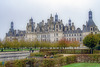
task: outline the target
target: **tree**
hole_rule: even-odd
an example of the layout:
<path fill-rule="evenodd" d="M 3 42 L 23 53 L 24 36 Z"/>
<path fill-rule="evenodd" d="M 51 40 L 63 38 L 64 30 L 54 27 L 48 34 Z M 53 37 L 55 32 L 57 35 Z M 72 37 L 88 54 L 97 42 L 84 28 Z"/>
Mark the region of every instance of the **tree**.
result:
<path fill-rule="evenodd" d="M 91 49 L 91 55 L 93 52 L 93 48 L 97 45 L 98 41 L 98 40 L 97 36 L 93 35 L 94 34 L 90 34 L 86 36 L 83 41 L 83 44 Z"/>
<path fill-rule="evenodd" d="M 20 42 L 19 44 L 18 40 L 14 40 L 13 42 L 12 40 L 12 44 L 14 49 L 17 49 L 18 52 L 20 47 Z"/>
<path fill-rule="evenodd" d="M 0 44 L 1 52 L 3 52 L 3 44 L 1 40 L 0 39 Z"/>
<path fill-rule="evenodd" d="M 6 40 L 5 42 L 4 40 L 4 50 L 6 48 L 10 48 L 11 46 L 10 47 L 11 43 L 11 42 Z"/>
<path fill-rule="evenodd" d="M 98 38 L 98 45 L 100 45 L 100 34 L 96 34 L 96 35 Z"/>
<path fill-rule="evenodd" d="M 96 34 L 96 35 L 98 38 L 98 43 L 96 47 L 95 48 L 96 50 L 100 50 L 100 34 Z"/>
<path fill-rule="evenodd" d="M 70 41 L 69 41 L 64 38 L 62 38 L 58 43 L 59 47 L 65 47 L 63 48 L 68 47 L 69 47 L 69 45 Z"/>
<path fill-rule="evenodd" d="M 72 46 L 74 50 L 74 47 L 79 47 L 80 45 L 79 46 L 79 41 L 71 41 L 70 44 L 71 48 Z"/>

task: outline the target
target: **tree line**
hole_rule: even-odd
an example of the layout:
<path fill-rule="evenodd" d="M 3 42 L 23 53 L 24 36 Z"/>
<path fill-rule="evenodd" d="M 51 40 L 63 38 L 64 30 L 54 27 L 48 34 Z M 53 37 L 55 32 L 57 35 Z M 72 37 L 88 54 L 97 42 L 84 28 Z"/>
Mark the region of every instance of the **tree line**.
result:
<path fill-rule="evenodd" d="M 80 45 L 79 41 L 70 41 L 64 38 L 63 38 L 57 42 L 53 42 L 55 43 L 40 41 L 42 42 L 38 41 L 26 41 L 22 40 L 18 41 L 19 40 L 7 41 L 8 40 L 4 41 L 0 41 L 0 48 L 3 49 L 10 48 L 8 49 L 13 48 L 14 49 L 18 49 L 23 48 L 21 49 L 26 48 L 31 48 L 29 49 L 34 48 L 36 49 L 38 46 L 40 49 L 44 48 L 44 47 L 49 49 L 50 47 L 54 48 L 52 47 L 59 47 L 59 49 L 63 49 L 61 48 L 65 49 L 65 47 L 73 47 L 74 50 L 74 47 L 79 47 Z M 83 40 L 83 44 L 91 49 L 94 49 L 92 48 L 96 47 L 100 49 L 100 34 L 92 35 L 94 34 L 90 34 L 86 36 Z"/>
<path fill-rule="evenodd" d="M 59 47 L 59 49 L 62 49 L 63 46 L 63 48 L 68 47 L 74 47 L 72 48 L 77 47 L 79 46 L 79 42 L 77 41 L 69 41 L 64 38 L 63 38 L 57 42 L 52 42 L 54 43 L 48 42 L 40 41 L 42 42 L 38 41 L 26 41 L 22 40 L 18 41 L 19 40 L 7 41 L 8 40 L 4 41 L 0 41 L 0 48 L 3 49 L 9 48 L 10 49 L 11 48 L 16 49 L 23 48 L 21 49 L 26 48 L 35 48 L 35 50 L 38 46 L 40 49 L 44 48 L 44 47 L 49 49 L 50 47 L 54 48 L 52 47 Z"/>

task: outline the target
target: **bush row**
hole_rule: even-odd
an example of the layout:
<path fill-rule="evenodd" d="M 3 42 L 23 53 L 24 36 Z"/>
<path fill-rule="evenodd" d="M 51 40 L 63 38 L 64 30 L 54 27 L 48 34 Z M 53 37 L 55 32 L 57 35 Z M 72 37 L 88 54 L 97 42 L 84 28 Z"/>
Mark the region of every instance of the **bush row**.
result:
<path fill-rule="evenodd" d="M 90 54 L 90 49 L 41 49 L 40 52 L 45 52 L 50 53 L 50 52 L 54 54 L 60 53 L 71 54 Z"/>
<path fill-rule="evenodd" d="M 94 50 L 93 53 L 96 54 L 100 54 L 100 50 Z"/>
<path fill-rule="evenodd" d="M 82 55 L 76 55 L 68 56 L 64 57 L 62 56 L 55 58 L 50 58 L 36 59 L 33 58 L 29 59 L 18 60 L 14 61 L 10 61 L 6 62 L 5 67 L 28 67 L 26 66 L 33 67 L 61 67 L 61 66 L 73 63 L 78 63 L 83 62 L 87 63 L 85 62 L 92 63 L 100 63 L 100 55 L 95 54 L 91 55 L 93 54 L 84 54 Z"/>

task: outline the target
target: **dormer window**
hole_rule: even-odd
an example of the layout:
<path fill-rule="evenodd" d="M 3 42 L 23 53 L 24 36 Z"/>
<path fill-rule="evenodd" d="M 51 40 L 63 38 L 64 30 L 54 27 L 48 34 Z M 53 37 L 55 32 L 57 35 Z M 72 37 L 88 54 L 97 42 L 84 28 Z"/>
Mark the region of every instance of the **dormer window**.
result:
<path fill-rule="evenodd" d="M 91 30 L 92 32 L 92 27 Z"/>
<path fill-rule="evenodd" d="M 93 27 L 92 28 L 91 26 L 90 31 L 93 31 Z"/>
<path fill-rule="evenodd" d="M 58 25 L 56 25 L 56 28 L 58 28 Z"/>

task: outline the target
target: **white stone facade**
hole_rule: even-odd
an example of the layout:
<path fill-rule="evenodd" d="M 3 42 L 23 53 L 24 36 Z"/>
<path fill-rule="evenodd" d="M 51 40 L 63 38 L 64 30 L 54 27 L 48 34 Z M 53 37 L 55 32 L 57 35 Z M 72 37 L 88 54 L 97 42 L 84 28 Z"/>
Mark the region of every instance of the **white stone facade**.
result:
<path fill-rule="evenodd" d="M 41 41 L 45 41 L 54 42 L 58 41 L 63 38 L 66 38 L 67 40 L 74 41 L 79 41 L 81 44 L 85 36 L 91 33 L 95 34 L 99 33 L 99 31 L 92 18 L 92 11 L 89 11 L 89 19 L 87 23 L 86 21 L 86 25 L 83 25 L 83 30 L 82 30 L 79 28 L 76 29 L 74 23 L 73 24 L 69 18 L 68 23 L 67 25 L 64 25 L 62 20 L 58 19 L 58 15 L 56 13 L 55 18 L 51 15 L 49 19 L 47 19 L 47 23 L 46 21 L 45 23 L 43 19 L 42 22 L 38 23 L 36 27 L 35 22 L 34 23 L 32 17 L 29 21 L 29 23 L 27 23 L 26 30 L 26 31 L 21 34 L 23 34 L 22 36 L 18 35 L 20 36 L 16 36 L 13 30 L 13 26 L 12 28 L 13 25 L 11 25 L 10 33 L 9 31 L 6 35 L 6 40 L 7 38 L 11 39 L 9 38 L 14 37 L 18 38 L 18 40 L 21 40 L 21 38 L 27 41 L 36 41 L 34 40 Z"/>

